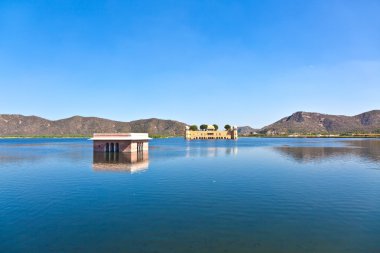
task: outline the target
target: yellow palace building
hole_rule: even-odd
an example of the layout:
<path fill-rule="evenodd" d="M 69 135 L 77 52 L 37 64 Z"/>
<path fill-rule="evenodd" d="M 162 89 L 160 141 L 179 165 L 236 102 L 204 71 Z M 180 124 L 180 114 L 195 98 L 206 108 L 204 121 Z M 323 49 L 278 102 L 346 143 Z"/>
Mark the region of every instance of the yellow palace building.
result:
<path fill-rule="evenodd" d="M 230 130 L 221 131 L 217 131 L 213 125 L 207 125 L 207 130 L 190 130 L 190 126 L 186 126 L 185 135 L 185 139 L 188 140 L 205 139 L 232 139 L 234 140 L 238 139 L 237 127 L 236 126 L 232 126 Z"/>

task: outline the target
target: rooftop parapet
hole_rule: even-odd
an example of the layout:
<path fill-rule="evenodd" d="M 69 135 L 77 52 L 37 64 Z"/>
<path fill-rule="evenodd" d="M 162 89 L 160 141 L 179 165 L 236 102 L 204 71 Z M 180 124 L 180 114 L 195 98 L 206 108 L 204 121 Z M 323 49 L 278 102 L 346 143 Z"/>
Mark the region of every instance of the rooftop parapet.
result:
<path fill-rule="evenodd" d="M 150 140 L 148 133 L 94 133 L 92 138 L 90 139 L 93 140 Z"/>

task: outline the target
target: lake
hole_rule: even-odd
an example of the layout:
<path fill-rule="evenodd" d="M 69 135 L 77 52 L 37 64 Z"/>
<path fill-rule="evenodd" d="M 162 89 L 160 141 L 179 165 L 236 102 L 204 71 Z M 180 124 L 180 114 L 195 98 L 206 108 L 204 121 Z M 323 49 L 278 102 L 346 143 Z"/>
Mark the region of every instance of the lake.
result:
<path fill-rule="evenodd" d="M 186 141 L 181 138 L 151 140 L 149 153 L 133 157 L 122 155 L 93 154 L 91 141 L 80 139 L 0 139 L 0 252 L 205 252 L 287 252 L 291 253 L 306 252 L 380 252 L 380 139 L 313 139 L 241 138 L 237 141 L 220 140 Z"/>

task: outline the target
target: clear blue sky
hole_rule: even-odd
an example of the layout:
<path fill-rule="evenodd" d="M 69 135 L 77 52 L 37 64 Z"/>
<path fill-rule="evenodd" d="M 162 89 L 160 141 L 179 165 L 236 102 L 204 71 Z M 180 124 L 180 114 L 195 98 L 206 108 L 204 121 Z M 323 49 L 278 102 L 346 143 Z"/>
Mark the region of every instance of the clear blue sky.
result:
<path fill-rule="evenodd" d="M 298 110 L 351 115 L 373 109 L 380 109 L 380 0 L 354 0 L 224 1 L 220 0 L 198 1 L 154 1 L 94 1 L 51 1 L 34 1 L 0 0 L 0 113 L 13 113 L 57 119 L 77 115 L 102 117 L 124 121 L 154 117 L 177 120 L 195 124 L 208 123 L 246 125 L 261 127 Z"/>

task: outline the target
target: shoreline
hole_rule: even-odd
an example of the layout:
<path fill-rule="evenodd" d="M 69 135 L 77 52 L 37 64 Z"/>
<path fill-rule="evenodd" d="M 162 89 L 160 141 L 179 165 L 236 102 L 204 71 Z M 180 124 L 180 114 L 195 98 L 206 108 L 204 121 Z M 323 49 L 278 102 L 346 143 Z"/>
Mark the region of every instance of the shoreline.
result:
<path fill-rule="evenodd" d="M 352 138 L 373 139 L 380 138 L 380 135 L 374 136 L 362 135 L 364 136 L 240 136 L 237 138 L 283 138 L 292 139 L 311 138 L 318 139 L 316 138 L 325 139 L 345 139 Z M 0 139 L 89 139 L 93 136 L 0 136 Z M 149 136 L 153 139 L 162 139 L 179 138 L 184 136 Z"/>
<path fill-rule="evenodd" d="M 320 135 L 298 135 L 294 136 L 286 135 L 277 135 L 267 136 L 263 135 L 239 136 L 239 138 L 245 137 L 250 138 L 380 138 L 380 135 L 378 134 L 364 134 L 362 135 L 332 135 L 328 136 Z"/>
<path fill-rule="evenodd" d="M 0 136 L 0 139 L 87 139 L 92 137 L 86 137 L 68 136 Z"/>
<path fill-rule="evenodd" d="M 37 136 L 0 136 L 0 139 L 89 139 L 93 137 L 91 136 L 43 136 L 45 135 L 40 136 L 36 135 Z M 170 138 L 183 137 L 181 136 L 161 136 L 153 135 L 149 138 L 158 139 Z"/>

